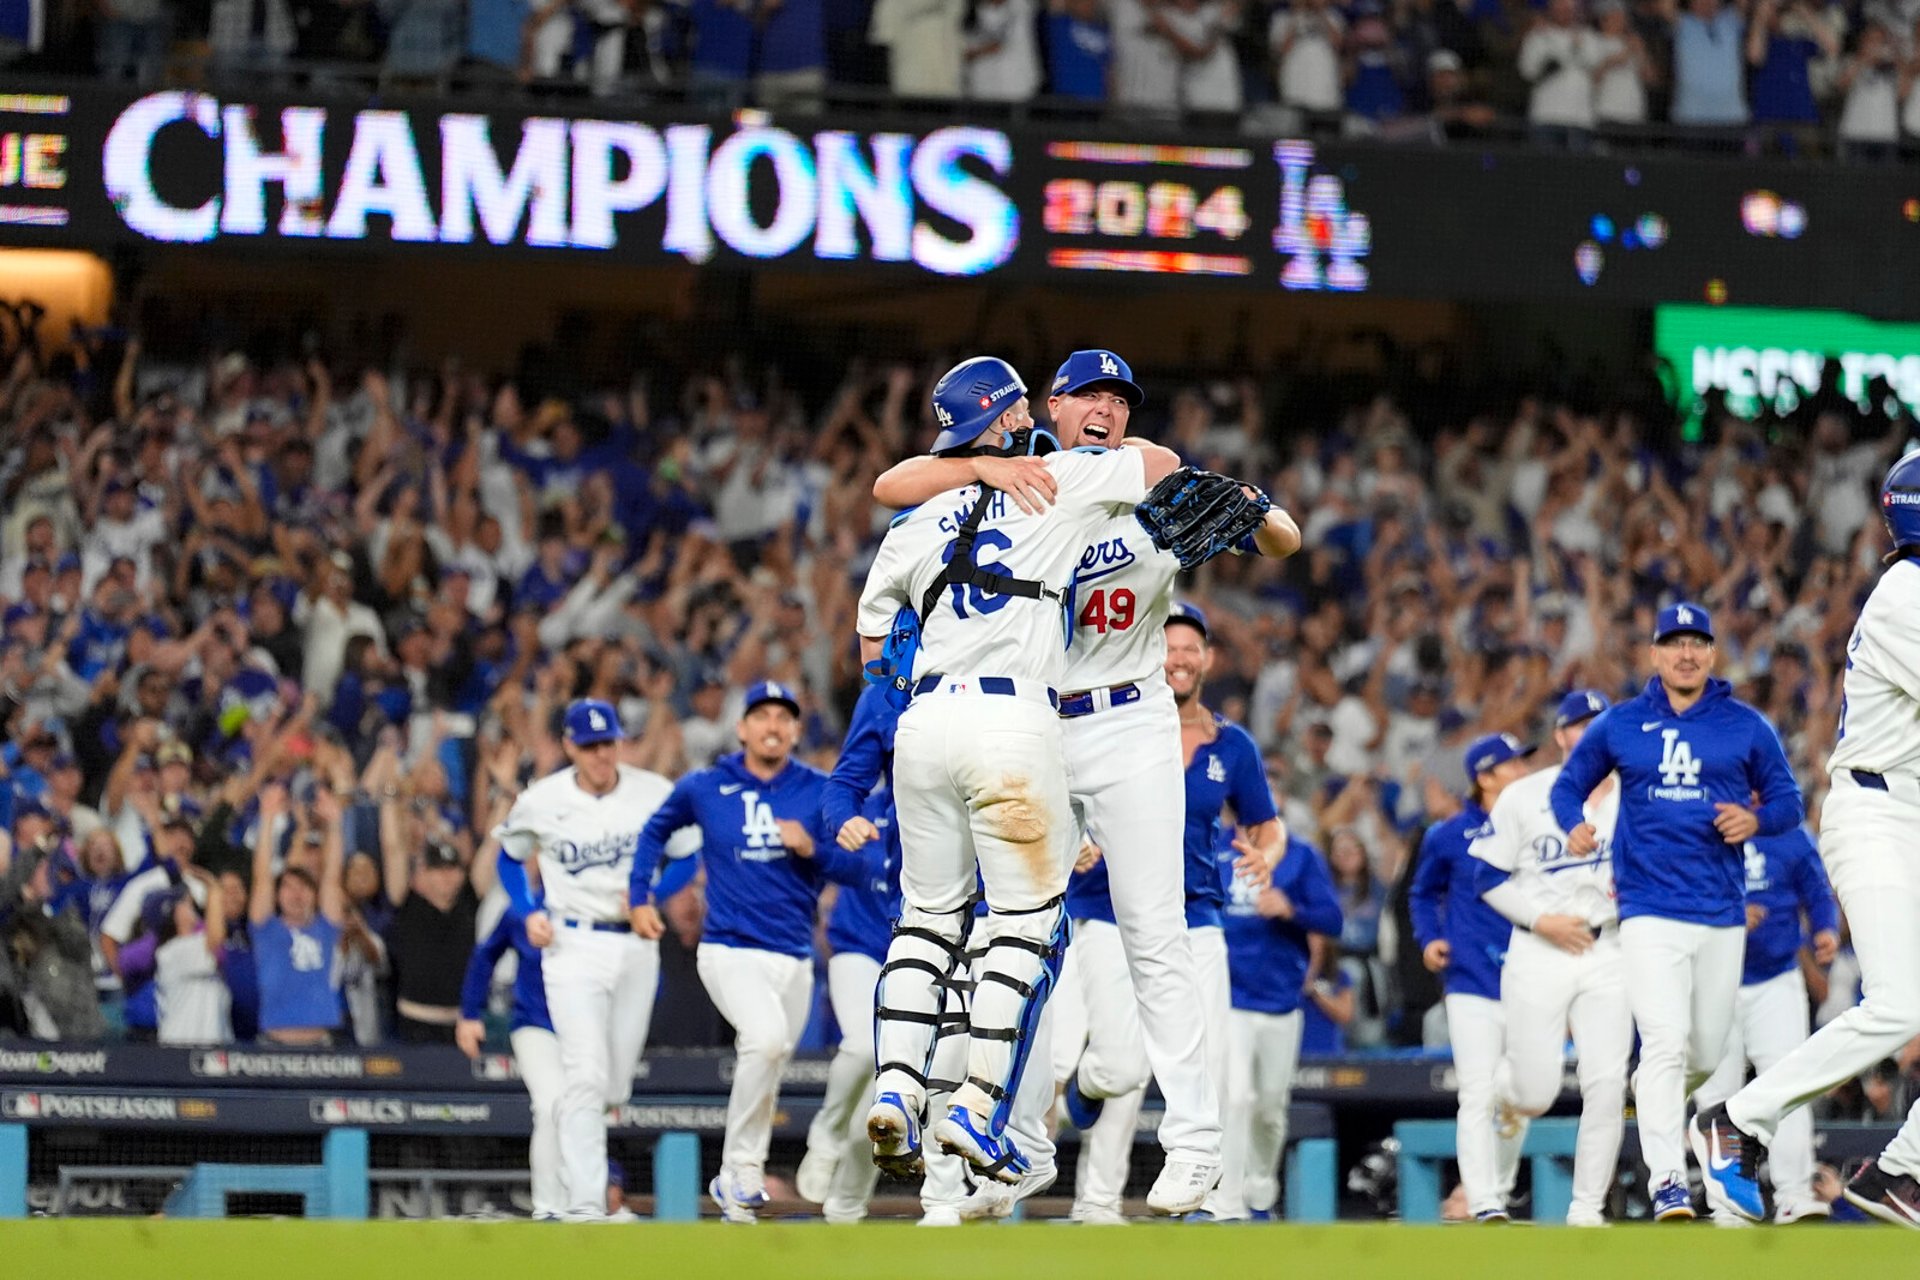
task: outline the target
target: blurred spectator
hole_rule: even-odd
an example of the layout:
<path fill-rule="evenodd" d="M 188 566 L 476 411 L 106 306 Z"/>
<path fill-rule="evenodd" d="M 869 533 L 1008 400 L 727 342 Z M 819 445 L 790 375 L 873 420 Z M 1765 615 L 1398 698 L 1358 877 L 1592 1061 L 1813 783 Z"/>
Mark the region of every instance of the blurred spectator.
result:
<path fill-rule="evenodd" d="M 875 0 L 870 33 L 871 42 L 889 51 L 889 85 L 895 97 L 950 99 L 961 97 L 966 0 Z"/>
<path fill-rule="evenodd" d="M 1160 11 L 1166 0 L 1110 0 L 1109 12 L 1113 42 L 1112 95 L 1116 104 L 1135 114 L 1172 115 L 1179 107 L 1181 67 L 1179 54 L 1166 34 Z"/>
<path fill-rule="evenodd" d="M 1027 102 L 1038 92 L 1041 72 L 1035 32 L 1035 15 L 1031 0 L 977 0 L 965 39 L 967 97 L 982 102 Z"/>
<path fill-rule="evenodd" d="M 259 982 L 259 1028 L 263 1038 L 278 1045 L 323 1046 L 334 1043 L 342 1022 L 338 959 L 344 915 L 340 880 L 342 839 L 337 802 L 327 790 L 296 812 L 284 787 L 274 783 L 259 798 L 249 913 L 251 942 Z M 276 849 L 283 829 L 290 829 L 287 851 L 276 874 Z"/>
<path fill-rule="evenodd" d="M 1240 71 L 1233 40 L 1240 27 L 1240 0 L 1167 0 L 1158 10 L 1161 34 L 1172 47 L 1180 63 L 1180 102 L 1187 111 L 1236 115 L 1243 105 Z"/>
<path fill-rule="evenodd" d="M 1709 126 L 1745 125 L 1749 118 L 1745 88 L 1745 22 L 1739 9 L 1723 4 L 1723 0 L 1686 0 L 1687 10 L 1673 19 L 1674 88 L 1670 117 L 1675 124 Z"/>
<path fill-rule="evenodd" d="M 1813 130 L 1820 120 L 1813 83 L 1815 60 L 1837 56 L 1841 44 L 1828 14 L 1811 0 L 1756 0 L 1746 37 L 1746 57 L 1753 70 L 1748 87 L 1754 124 L 1802 127 L 1778 131 L 1791 149 L 1818 145 Z"/>
<path fill-rule="evenodd" d="M 190 893 L 179 889 L 164 897 L 164 918 L 157 936 L 154 982 L 158 1015 L 158 1041 L 163 1044 L 194 1045 L 223 1045 L 232 1041 L 231 995 L 223 974 L 227 916 L 213 876 L 203 868 L 187 867 L 186 873 L 202 881 L 207 891 L 207 908 L 203 916 Z"/>
<path fill-rule="evenodd" d="M 154 85 L 160 78 L 172 25 L 172 15 L 162 0 L 106 0 L 97 12 L 98 34 L 96 65 L 101 76 L 108 80 L 130 80 L 143 87 Z"/>
<path fill-rule="evenodd" d="M 1496 114 L 1493 107 L 1474 93 L 1465 74 L 1460 57 L 1450 49 L 1441 48 L 1430 55 L 1427 66 L 1427 89 L 1429 105 L 1426 132 L 1437 141 L 1480 134 L 1493 124 Z"/>
<path fill-rule="evenodd" d="M 1113 57 L 1113 38 L 1099 0 L 1050 0 L 1047 21 L 1048 90 L 1054 96 L 1088 102 L 1105 102 L 1108 96 L 1110 69 Z"/>
<path fill-rule="evenodd" d="M 1912 28 L 1907 32 L 1905 44 L 1906 53 L 1900 67 L 1899 93 L 1901 104 L 1901 126 L 1903 138 L 1920 138 L 1920 13 L 1914 16 Z"/>
<path fill-rule="evenodd" d="M 822 0 L 762 0 L 759 17 L 760 26 L 754 87 L 758 105 L 769 110 L 816 112 L 821 109 L 827 76 L 826 36 Z"/>
<path fill-rule="evenodd" d="M 1531 86 L 1528 115 L 1531 134 L 1536 141 L 1583 151 L 1589 144 L 1595 118 L 1594 95 L 1603 54 L 1594 31 L 1581 22 L 1578 0 L 1548 0 L 1544 16 L 1527 34 L 1519 49 L 1519 72 Z"/>
<path fill-rule="evenodd" d="M 107 962 L 120 977 L 125 998 L 123 1018 L 129 1039 L 152 1040 L 158 1035 L 158 1012 L 152 982 L 152 936 L 160 921 L 148 918 L 148 902 L 158 903 L 182 885 L 194 898 L 197 907 L 206 909 L 205 882 L 185 874 L 184 868 L 192 863 L 196 836 L 194 821 L 184 809 L 162 810 L 156 793 L 143 790 L 129 802 L 135 831 L 150 831 L 153 857 L 149 866 L 127 880 L 99 926 L 99 946 Z M 142 940 L 148 944 L 144 954 L 134 949 Z"/>
<path fill-rule="evenodd" d="M 1641 125 L 1648 121 L 1648 91 L 1658 77 L 1643 36 L 1633 28 L 1623 0 L 1598 0 L 1592 11 L 1598 29 L 1592 38 L 1592 48 L 1596 57 L 1594 93 L 1594 117 L 1598 124 Z"/>
<path fill-rule="evenodd" d="M 1403 52 L 1380 13 L 1378 0 L 1366 0 L 1354 9 L 1354 22 L 1347 39 L 1345 53 L 1345 104 L 1350 124 L 1357 119 L 1371 126 L 1400 118 L 1406 114 L 1406 100 L 1403 88 Z"/>
<path fill-rule="evenodd" d="M 1279 102 L 1315 114 L 1337 112 L 1342 106 L 1341 52 L 1344 45 L 1345 21 L 1328 0 L 1296 0 L 1287 8 L 1276 11 L 1270 24 L 1268 41 L 1274 61 Z"/>
<path fill-rule="evenodd" d="M 58 843 L 51 821 L 42 810 L 14 846 L 9 860 L 0 864 L 0 1025 L 37 1039 L 93 1041 L 104 1037 L 107 1028 L 95 990 L 87 920 L 77 901 L 55 908 L 51 865 Z"/>
<path fill-rule="evenodd" d="M 395 1037 L 409 1043 L 453 1043 L 466 964 L 477 938 L 479 898 L 490 887 L 498 843 L 488 839 L 471 872 L 461 851 L 445 838 L 448 831 L 434 811 L 444 797 L 436 793 L 435 767 L 430 760 L 403 776 L 397 751 L 383 746 L 368 766 L 365 788 L 380 798 L 380 836 L 387 894 L 394 911 L 384 936 L 395 996 Z"/>
<path fill-rule="evenodd" d="M 744 103 L 752 65 L 755 30 L 752 0 L 692 0 L 690 7 L 693 43 L 688 65 L 688 83 L 693 102 L 707 109 L 734 109 Z"/>
<path fill-rule="evenodd" d="M 1867 18 L 1854 51 L 1846 58 L 1835 85 L 1844 100 L 1837 128 L 1842 153 L 1849 159 L 1878 161 L 1891 158 L 1900 136 L 1900 54 L 1886 25 L 1877 17 Z"/>
<path fill-rule="evenodd" d="M 225 74 L 275 72 L 284 68 L 295 47 L 297 35 L 291 11 L 285 0 L 212 0 L 208 36 L 214 69 Z"/>
<path fill-rule="evenodd" d="M 1348 955 L 1371 956 L 1378 951 L 1381 918 L 1386 899 L 1386 888 L 1373 873 L 1366 846 L 1356 830 L 1344 827 L 1332 832 L 1329 851 L 1329 867 L 1341 904 L 1345 922 L 1340 940 L 1340 949 Z"/>

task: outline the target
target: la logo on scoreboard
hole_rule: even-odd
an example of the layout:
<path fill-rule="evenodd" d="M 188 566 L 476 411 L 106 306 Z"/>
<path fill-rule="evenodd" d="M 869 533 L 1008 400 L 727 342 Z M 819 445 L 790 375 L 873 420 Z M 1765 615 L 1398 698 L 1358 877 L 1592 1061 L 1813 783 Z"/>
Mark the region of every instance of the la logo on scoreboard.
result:
<path fill-rule="evenodd" d="M 1302 141 L 1277 141 L 1273 150 L 1282 174 L 1279 218 L 1273 234 L 1274 247 L 1288 258 L 1280 273 L 1280 283 L 1289 290 L 1359 292 L 1369 288 L 1369 270 L 1361 260 L 1371 252 L 1371 225 L 1366 214 L 1348 209 L 1344 181 L 1334 174 L 1313 174 L 1315 154 L 1313 144 Z"/>

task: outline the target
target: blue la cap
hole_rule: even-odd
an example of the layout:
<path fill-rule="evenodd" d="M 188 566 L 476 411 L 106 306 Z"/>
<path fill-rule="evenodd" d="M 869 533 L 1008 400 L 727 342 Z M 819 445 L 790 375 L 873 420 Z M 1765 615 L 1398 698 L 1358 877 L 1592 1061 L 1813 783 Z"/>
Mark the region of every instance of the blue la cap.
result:
<path fill-rule="evenodd" d="M 565 714 L 564 734 L 567 741 L 579 746 L 587 746 L 620 739 L 623 735 L 618 715 L 609 703 L 596 699 L 580 699 L 570 704 Z"/>
<path fill-rule="evenodd" d="M 1165 624 L 1183 623 L 1193 627 L 1199 631 L 1203 638 L 1210 634 L 1206 615 L 1199 607 L 1189 602 L 1176 602 L 1171 608 Z"/>
<path fill-rule="evenodd" d="M 17 622 L 34 617 L 39 613 L 38 608 L 30 602 L 21 602 L 7 608 L 0 625 L 10 629 Z"/>
<path fill-rule="evenodd" d="M 76 552 L 67 552 L 60 557 L 56 564 L 55 569 L 56 574 L 64 574 L 71 571 L 78 571 L 81 567 L 81 558 Z"/>
<path fill-rule="evenodd" d="M 1555 729 L 1565 728 L 1580 723 L 1597 716 L 1611 706 L 1610 701 L 1596 689 L 1577 689 L 1565 695 L 1558 705 L 1555 720 Z"/>
<path fill-rule="evenodd" d="M 1662 609 L 1659 613 L 1654 635 L 1654 642 L 1659 643 L 1674 635 L 1681 634 L 1698 634 L 1711 642 L 1714 638 L 1711 615 L 1706 609 L 1695 603 L 1683 601 Z"/>
<path fill-rule="evenodd" d="M 1486 735 L 1477 739 L 1468 747 L 1464 757 L 1465 770 L 1470 780 L 1511 760 L 1531 755 L 1537 748 L 1523 743 L 1510 733 Z"/>
<path fill-rule="evenodd" d="M 746 692 L 742 715 L 747 714 L 760 705 L 769 702 L 785 704 L 797 717 L 802 711 L 797 695 L 787 687 L 775 681 L 764 681 L 749 686 Z"/>
<path fill-rule="evenodd" d="M 1144 401 L 1144 393 L 1133 380 L 1132 372 L 1128 363 L 1111 351 L 1097 349 L 1072 352 L 1058 369 L 1050 387 L 1050 395 L 1070 394 L 1092 384 L 1103 382 L 1118 384 L 1124 397 L 1131 406 L 1137 406 Z"/>

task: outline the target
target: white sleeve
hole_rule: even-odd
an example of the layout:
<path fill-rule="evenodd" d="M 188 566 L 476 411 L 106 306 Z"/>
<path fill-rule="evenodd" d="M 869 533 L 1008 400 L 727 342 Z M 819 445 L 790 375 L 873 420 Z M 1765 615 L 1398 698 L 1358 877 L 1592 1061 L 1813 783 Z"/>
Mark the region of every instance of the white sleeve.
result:
<path fill-rule="evenodd" d="M 494 829 L 492 835 L 500 841 L 503 852 L 517 861 L 524 862 L 537 851 L 539 841 L 537 833 L 531 824 L 532 819 L 526 793 L 522 793 L 514 802 L 505 820 Z"/>
<path fill-rule="evenodd" d="M 1047 464 L 1059 481 L 1059 505 L 1080 510 L 1096 509 L 1104 513 L 1120 511 L 1138 505 L 1146 496 L 1144 456 L 1138 449 L 1122 448 L 1095 453 L 1072 451 L 1048 455 Z"/>
<path fill-rule="evenodd" d="M 1509 789 L 1498 798 L 1486 824 L 1470 846 L 1471 856 L 1499 870 L 1512 874 L 1518 866 L 1520 849 L 1520 826 L 1516 805 L 1509 802 L 1513 792 Z"/>
<path fill-rule="evenodd" d="M 691 825 L 678 830 L 670 836 L 665 845 L 664 852 L 667 859 L 678 860 L 698 853 L 703 847 L 702 831 L 698 825 Z"/>
<path fill-rule="evenodd" d="M 908 526 L 903 524 L 889 530 L 878 549 L 859 600 L 856 627 L 858 634 L 864 637 L 883 637 L 887 635 L 899 610 L 910 605 L 908 575 L 910 568 L 905 544 L 909 534 Z"/>
<path fill-rule="evenodd" d="M 141 907 L 149 893 L 152 880 L 156 873 L 164 876 L 164 872 L 155 869 L 138 875 L 124 885 L 103 919 L 100 928 L 101 935 L 120 944 L 126 943 L 132 936 L 139 919 Z"/>

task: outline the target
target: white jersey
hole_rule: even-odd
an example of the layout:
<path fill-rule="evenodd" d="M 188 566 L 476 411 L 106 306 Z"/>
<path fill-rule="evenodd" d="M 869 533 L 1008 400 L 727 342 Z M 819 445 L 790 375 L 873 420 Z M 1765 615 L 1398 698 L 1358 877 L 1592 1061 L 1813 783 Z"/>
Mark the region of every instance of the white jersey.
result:
<path fill-rule="evenodd" d="M 1062 690 L 1076 692 L 1131 682 L 1141 683 L 1164 678 L 1165 623 L 1171 608 L 1179 558 L 1156 547 L 1133 512 L 1112 517 L 1097 532 L 1079 560 L 1074 580 L 1073 629 Z"/>
<path fill-rule="evenodd" d="M 1890 566 L 1868 597 L 1848 643 L 1838 738 L 1830 758 L 1829 770 L 1844 768 L 1884 774 L 1920 774 L 1920 563 L 1905 558 Z"/>
<path fill-rule="evenodd" d="M 1052 595 L 1034 601 L 960 585 L 945 590 L 930 617 L 921 618 L 922 637 L 912 675 L 937 674 L 1021 678 L 1060 688 L 1066 660 L 1064 600 L 1077 565 L 1096 534 L 1114 514 L 1130 510 L 1146 496 L 1143 455 L 1137 449 L 1057 452 L 1045 458 L 1059 485 L 1056 503 L 1038 516 L 1025 514 L 1004 494 L 993 495 L 974 545 L 974 563 L 983 569 L 1041 583 Z M 876 556 L 859 603 L 858 630 L 863 637 L 885 637 L 902 607 L 920 608 L 924 594 L 945 569 L 947 548 L 979 497 L 979 487 L 970 485 L 896 517 Z"/>
<path fill-rule="evenodd" d="M 1567 853 L 1566 836 L 1553 817 L 1549 793 L 1562 768 L 1553 766 L 1512 782 L 1500 793 L 1484 827 L 1471 843 L 1471 855 L 1508 874 L 1532 907 L 1544 914 L 1574 915 L 1597 927 L 1618 920 L 1610 855 L 1621 801 L 1618 784 L 1597 801 L 1589 797 L 1583 810 L 1594 828 L 1598 842 L 1595 852 L 1582 858 Z"/>
<path fill-rule="evenodd" d="M 503 823 L 495 831 L 505 854 L 522 862 L 537 853 L 545 907 L 552 915 L 597 922 L 613 922 L 627 919 L 629 878 L 640 831 L 670 793 L 673 784 L 660 775 L 621 764 L 614 790 L 601 797 L 589 793 L 578 784 L 574 769 L 569 766 L 534 782 L 517 798 Z M 699 846 L 698 828 L 687 828 L 669 842 L 668 854 L 681 857 Z"/>

